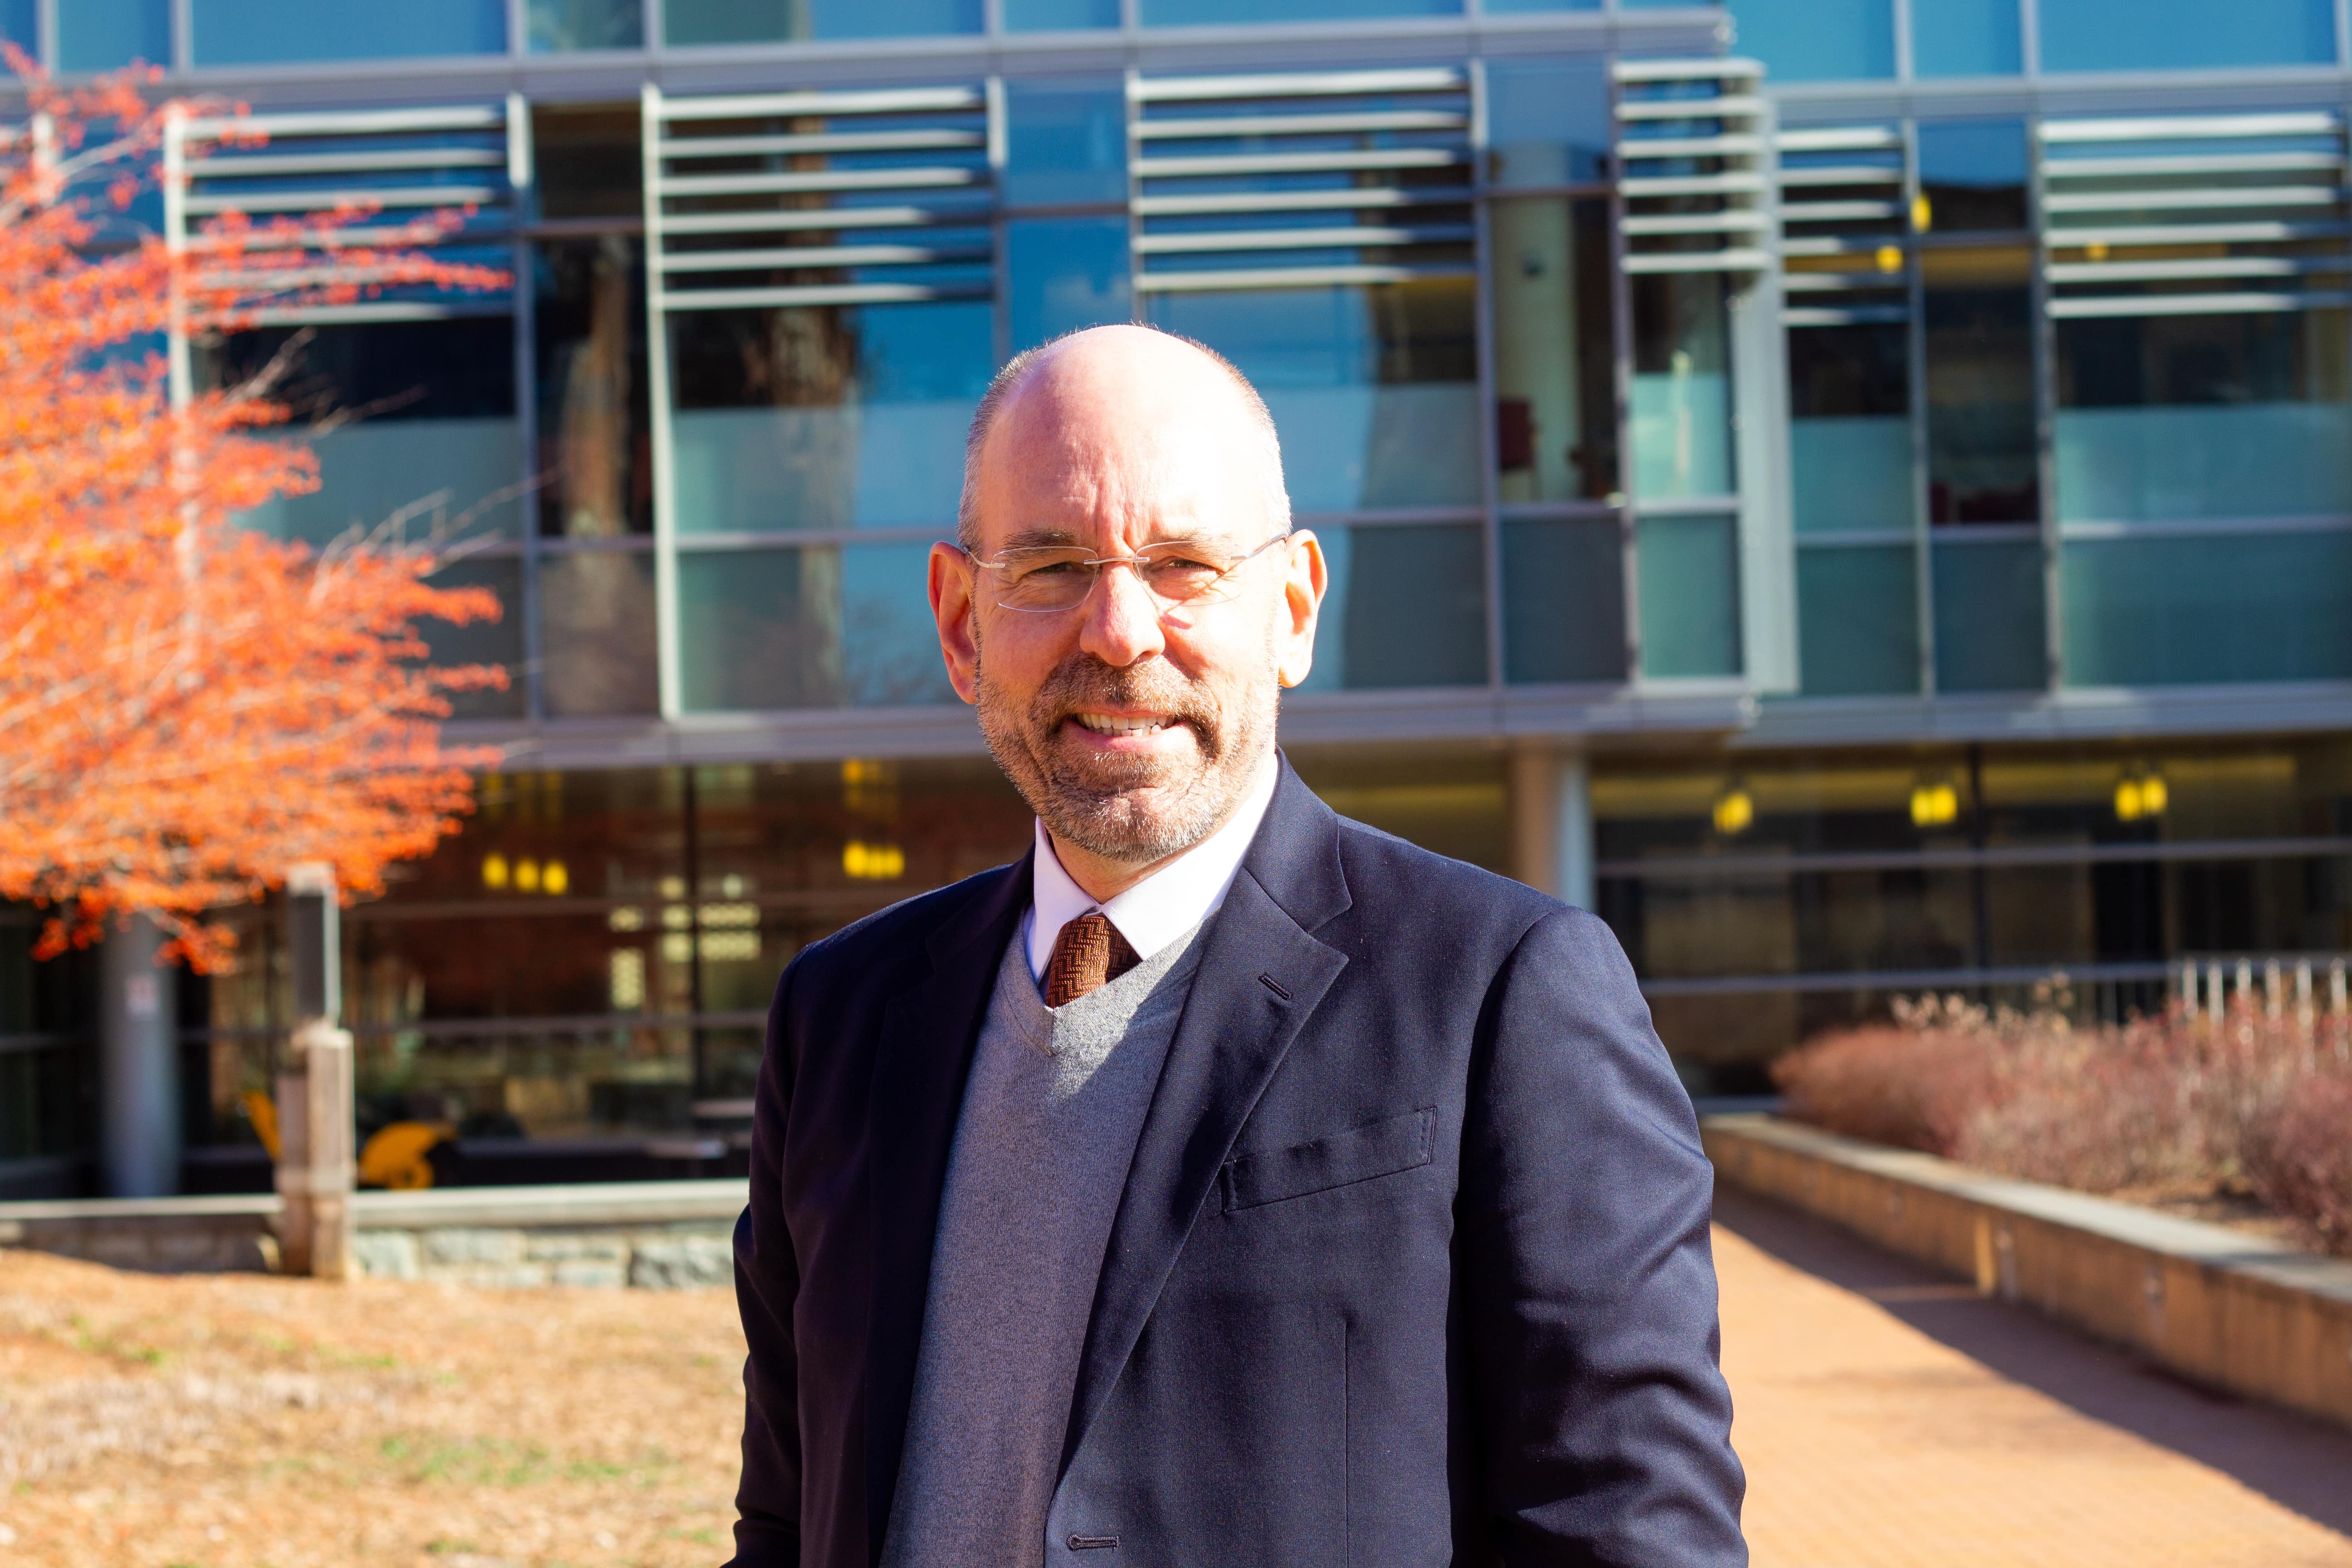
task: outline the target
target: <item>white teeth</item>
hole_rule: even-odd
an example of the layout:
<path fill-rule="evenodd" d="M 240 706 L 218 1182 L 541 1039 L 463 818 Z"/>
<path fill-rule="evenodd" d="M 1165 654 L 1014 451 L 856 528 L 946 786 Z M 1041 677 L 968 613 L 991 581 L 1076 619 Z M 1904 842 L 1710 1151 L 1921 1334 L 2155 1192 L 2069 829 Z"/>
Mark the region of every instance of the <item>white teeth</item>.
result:
<path fill-rule="evenodd" d="M 1154 732 L 1168 726 L 1169 721 L 1163 718 L 1124 717 L 1096 713 L 1080 712 L 1075 716 L 1082 725 L 1097 732 L 1123 734 Z"/>

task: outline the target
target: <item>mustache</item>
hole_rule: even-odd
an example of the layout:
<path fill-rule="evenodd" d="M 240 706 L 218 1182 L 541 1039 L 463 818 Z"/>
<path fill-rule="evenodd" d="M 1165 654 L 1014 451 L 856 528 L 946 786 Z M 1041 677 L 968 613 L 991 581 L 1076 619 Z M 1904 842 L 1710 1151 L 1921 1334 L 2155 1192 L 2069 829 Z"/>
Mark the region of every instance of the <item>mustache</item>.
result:
<path fill-rule="evenodd" d="M 1033 712 L 1050 726 L 1089 708 L 1107 707 L 1144 708 L 1192 724 L 1205 742 L 1212 732 L 1215 713 L 1200 700 L 1198 689 L 1158 658 L 1125 668 L 1114 668 L 1090 655 L 1079 655 L 1058 667 L 1041 686 L 1033 703 Z"/>

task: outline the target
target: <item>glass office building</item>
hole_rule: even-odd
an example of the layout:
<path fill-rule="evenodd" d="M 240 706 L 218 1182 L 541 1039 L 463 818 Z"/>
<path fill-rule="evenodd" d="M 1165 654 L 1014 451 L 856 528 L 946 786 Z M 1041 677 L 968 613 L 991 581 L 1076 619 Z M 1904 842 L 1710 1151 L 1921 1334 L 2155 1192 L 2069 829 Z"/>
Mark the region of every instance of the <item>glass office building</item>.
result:
<path fill-rule="evenodd" d="M 864 912 L 1018 854 L 1028 823 L 941 675 L 922 591 L 925 548 L 952 526 L 963 425 L 998 363 L 1066 328 L 1139 319 L 1213 343 L 1261 386 L 1281 427 L 1294 505 L 1333 565 L 1313 679 L 1286 700 L 1284 737 L 1302 772 L 1340 810 L 1595 908 L 1623 939 L 1695 1091 L 1750 1091 L 1779 1049 L 1924 987 L 2007 996 L 2057 969 L 2114 1009 L 2153 1003 L 2174 955 L 2352 947 L 2352 210 L 2345 116 L 2352 52 L 2339 0 L 1735 0 L 1727 8 L 1590 0 L 425 0 L 355 11 L 276 0 L 11 0 L 0 26 L 65 74 L 166 60 L 170 85 L 250 101 L 268 145 L 178 142 L 187 184 L 154 222 L 188 232 L 211 212 L 464 211 L 444 248 L 512 273 L 494 293 L 400 292 L 173 347 L 182 385 L 216 384 L 302 335 L 298 404 L 365 412 L 318 442 L 325 485 L 252 521 L 312 541 L 397 514 L 477 542 L 448 575 L 497 592 L 505 618 L 437 639 L 446 657 L 509 665 L 509 689 L 469 697 L 454 736 L 507 748 L 462 832 L 344 921 L 346 1014 L 360 1040 L 362 1119 L 456 1121 L 501 1172 L 709 1170 L 740 1120 L 772 981 L 797 948 Z M 85 1184 L 98 1101 L 96 962 L 30 965 L 28 924 L 0 926 L 0 1184 Z M 273 915 L 255 910 L 237 974 L 175 987 L 191 1186 L 252 1183 L 240 1093 L 262 1085 L 286 1019 Z"/>

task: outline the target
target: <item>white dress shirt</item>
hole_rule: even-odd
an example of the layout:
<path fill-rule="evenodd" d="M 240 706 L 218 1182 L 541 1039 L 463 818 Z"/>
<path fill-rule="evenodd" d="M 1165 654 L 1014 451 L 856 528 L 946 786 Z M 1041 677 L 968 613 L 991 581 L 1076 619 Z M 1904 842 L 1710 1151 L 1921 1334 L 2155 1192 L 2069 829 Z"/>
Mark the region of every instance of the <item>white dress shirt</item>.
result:
<path fill-rule="evenodd" d="M 1228 821 L 1207 838 L 1107 902 L 1097 902 L 1078 887 L 1061 864 L 1042 819 L 1035 826 L 1035 853 L 1033 858 L 1033 901 L 1024 927 L 1032 977 L 1041 981 L 1060 931 L 1070 921 L 1099 909 L 1141 959 L 1147 960 L 1196 926 L 1222 903 L 1267 808 L 1281 770 L 1269 754 L 1258 780 Z"/>

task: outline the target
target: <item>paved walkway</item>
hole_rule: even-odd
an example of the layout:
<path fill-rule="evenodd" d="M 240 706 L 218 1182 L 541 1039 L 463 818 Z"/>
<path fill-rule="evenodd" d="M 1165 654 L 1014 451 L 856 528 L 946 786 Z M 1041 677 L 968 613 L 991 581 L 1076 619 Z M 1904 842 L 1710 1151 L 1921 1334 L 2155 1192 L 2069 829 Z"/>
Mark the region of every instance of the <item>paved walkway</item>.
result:
<path fill-rule="evenodd" d="M 2352 1568 L 2352 1433 L 2191 1388 L 2015 1307 L 2002 1305 L 1800 1214 L 1727 1190 L 1718 1194 L 1717 1249 L 1724 1296 L 1724 1364 L 1738 1400 L 1735 1441 L 1750 1474 L 1747 1529 L 1759 1568 Z"/>

